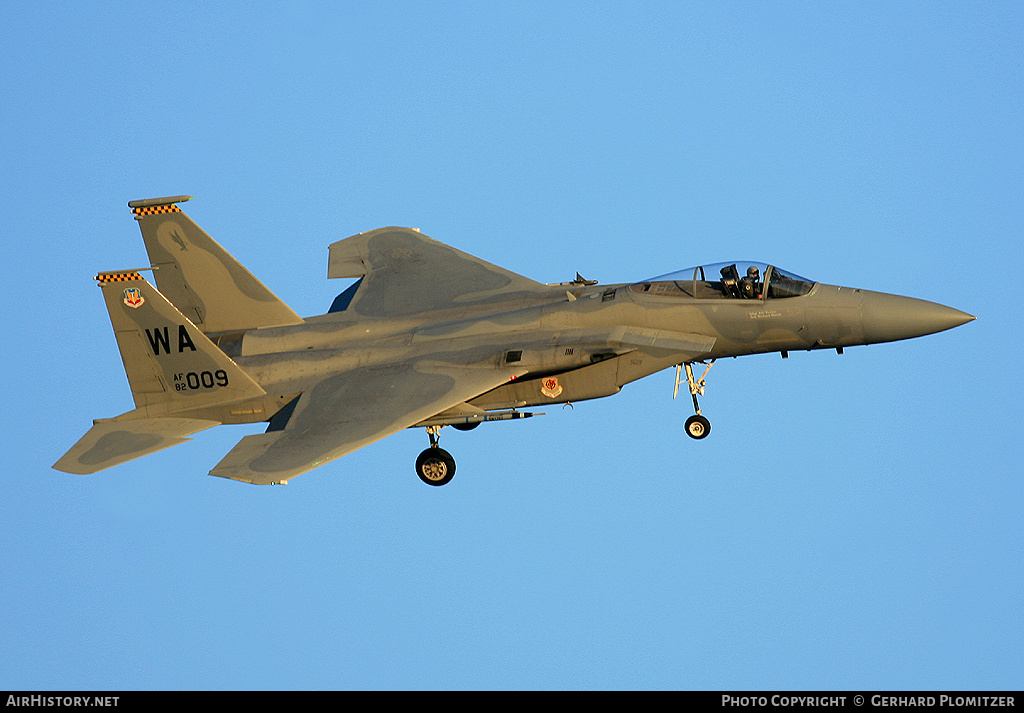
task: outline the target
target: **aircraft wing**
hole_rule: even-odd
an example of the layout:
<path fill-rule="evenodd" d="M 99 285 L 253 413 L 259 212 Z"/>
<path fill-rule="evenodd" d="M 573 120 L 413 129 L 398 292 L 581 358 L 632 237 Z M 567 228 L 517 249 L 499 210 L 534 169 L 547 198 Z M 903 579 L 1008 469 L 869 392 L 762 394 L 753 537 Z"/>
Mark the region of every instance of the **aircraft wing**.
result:
<path fill-rule="evenodd" d="M 542 284 L 441 243 L 410 228 L 387 227 L 355 235 L 330 245 L 328 277 L 363 277 L 348 307 L 358 315 L 396 317 L 482 301 L 511 293 L 531 291 L 543 288 Z"/>
<path fill-rule="evenodd" d="M 415 424 L 505 383 L 526 371 L 492 367 L 475 367 L 423 358 L 398 363 L 357 368 L 324 378 L 302 394 L 284 428 L 244 437 L 209 474 L 255 484 L 284 483 L 294 477 Z"/>

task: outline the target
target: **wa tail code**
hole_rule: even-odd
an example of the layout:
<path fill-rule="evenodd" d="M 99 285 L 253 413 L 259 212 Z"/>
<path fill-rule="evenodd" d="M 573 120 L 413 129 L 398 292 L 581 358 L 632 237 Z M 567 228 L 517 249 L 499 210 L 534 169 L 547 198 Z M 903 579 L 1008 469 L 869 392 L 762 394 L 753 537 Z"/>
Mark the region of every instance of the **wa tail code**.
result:
<path fill-rule="evenodd" d="M 169 330 L 167 326 L 153 329 L 146 328 L 145 331 L 154 355 L 160 356 L 161 348 L 165 354 L 171 354 Z M 184 325 L 178 325 L 177 353 L 182 353 L 187 349 L 194 352 L 196 348 Z"/>

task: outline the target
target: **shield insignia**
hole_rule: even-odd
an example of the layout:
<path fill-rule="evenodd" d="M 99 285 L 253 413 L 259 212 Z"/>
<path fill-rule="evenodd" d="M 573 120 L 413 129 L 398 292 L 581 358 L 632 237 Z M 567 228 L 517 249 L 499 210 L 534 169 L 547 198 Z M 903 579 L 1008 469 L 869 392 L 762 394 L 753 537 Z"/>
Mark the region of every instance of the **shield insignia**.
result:
<path fill-rule="evenodd" d="M 141 294 L 140 288 L 135 287 L 124 289 L 124 303 L 128 306 L 134 308 L 138 308 L 145 302 L 145 298 Z"/>
<path fill-rule="evenodd" d="M 561 394 L 563 390 L 556 377 L 547 377 L 542 380 L 541 384 L 542 386 L 541 391 L 546 397 L 555 398 Z"/>

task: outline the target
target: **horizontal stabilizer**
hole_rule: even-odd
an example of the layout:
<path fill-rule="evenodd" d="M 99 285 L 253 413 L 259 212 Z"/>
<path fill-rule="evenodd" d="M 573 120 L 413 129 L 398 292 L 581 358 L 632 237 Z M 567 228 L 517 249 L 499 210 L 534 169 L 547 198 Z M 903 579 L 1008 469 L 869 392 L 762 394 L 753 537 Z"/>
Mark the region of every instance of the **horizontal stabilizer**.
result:
<path fill-rule="evenodd" d="M 217 421 L 181 418 L 151 418 L 147 419 L 119 420 L 114 419 L 100 420 L 52 467 L 63 472 L 78 474 L 90 474 L 190 440 L 184 437 L 219 424 Z"/>

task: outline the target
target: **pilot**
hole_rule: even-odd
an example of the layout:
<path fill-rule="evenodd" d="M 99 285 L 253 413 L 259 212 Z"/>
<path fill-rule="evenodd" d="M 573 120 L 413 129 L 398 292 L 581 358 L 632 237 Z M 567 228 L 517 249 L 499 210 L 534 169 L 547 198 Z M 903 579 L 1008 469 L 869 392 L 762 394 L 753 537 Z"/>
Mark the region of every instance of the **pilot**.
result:
<path fill-rule="evenodd" d="M 759 279 L 759 269 L 755 266 L 749 266 L 745 277 L 740 279 L 740 292 L 743 298 L 751 299 L 760 298 Z"/>

